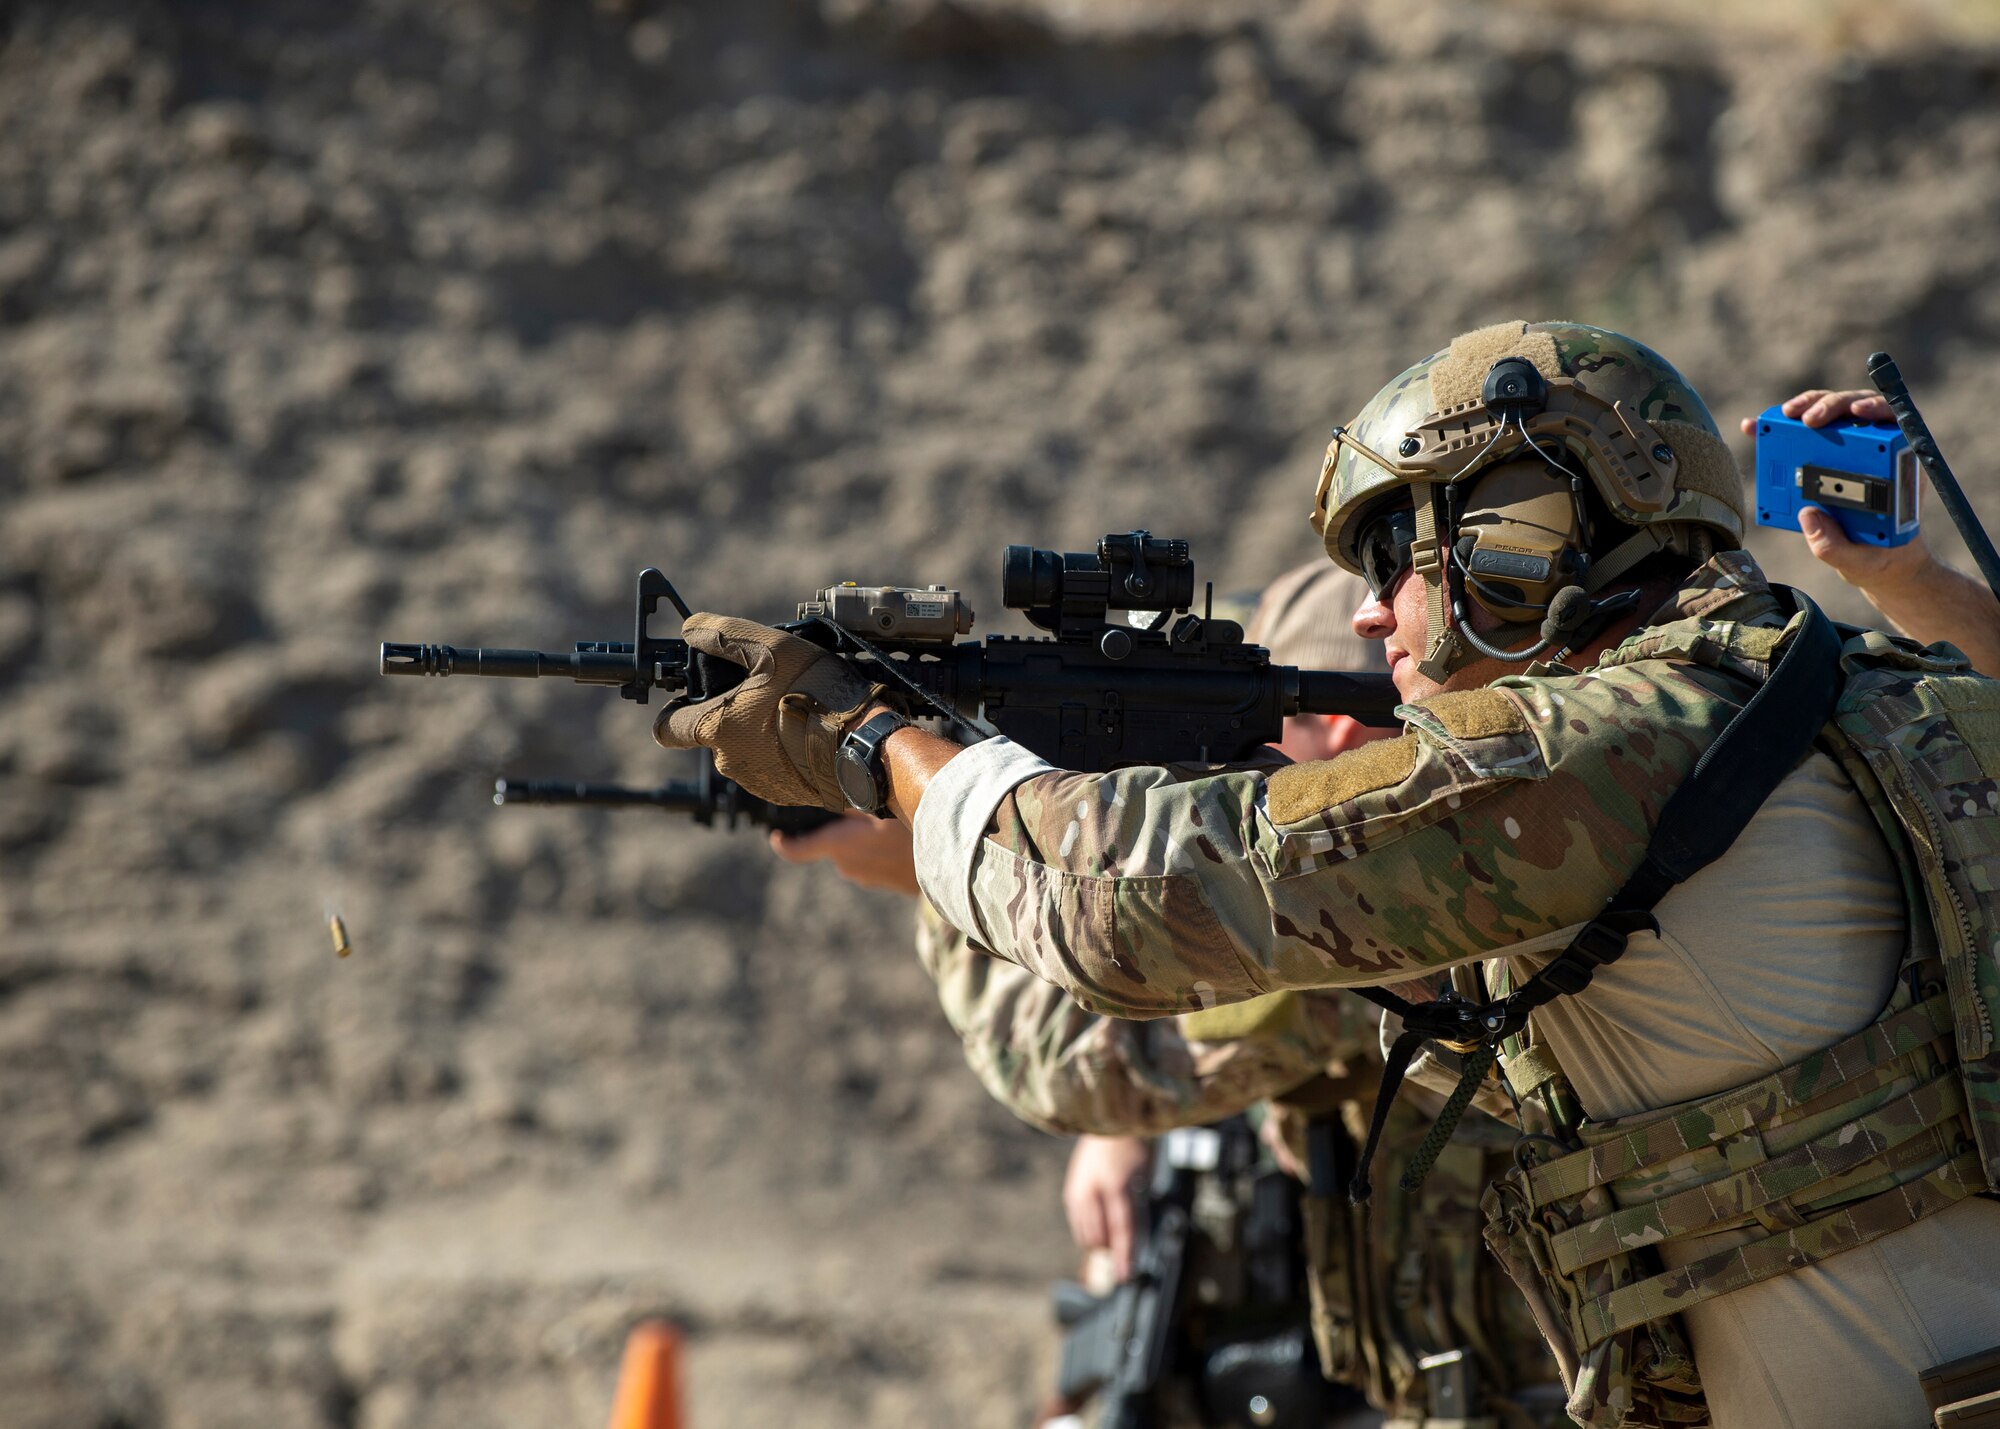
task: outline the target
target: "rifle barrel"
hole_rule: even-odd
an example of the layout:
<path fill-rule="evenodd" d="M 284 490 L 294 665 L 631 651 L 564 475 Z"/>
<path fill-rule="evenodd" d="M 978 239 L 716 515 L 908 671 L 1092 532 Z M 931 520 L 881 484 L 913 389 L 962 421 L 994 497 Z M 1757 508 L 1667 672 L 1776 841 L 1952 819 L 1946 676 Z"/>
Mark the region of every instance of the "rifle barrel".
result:
<path fill-rule="evenodd" d="M 630 648 L 603 648 L 560 654 L 524 649 L 383 642 L 380 653 L 380 670 L 383 675 L 442 676 L 457 674 L 513 678 L 566 677 L 584 684 L 621 685 L 634 679 L 635 665 Z"/>
<path fill-rule="evenodd" d="M 1394 727 L 1401 724 L 1393 712 L 1402 699 L 1387 674 L 1299 670 L 1296 713 L 1346 714 L 1362 724 L 1380 727 Z"/>

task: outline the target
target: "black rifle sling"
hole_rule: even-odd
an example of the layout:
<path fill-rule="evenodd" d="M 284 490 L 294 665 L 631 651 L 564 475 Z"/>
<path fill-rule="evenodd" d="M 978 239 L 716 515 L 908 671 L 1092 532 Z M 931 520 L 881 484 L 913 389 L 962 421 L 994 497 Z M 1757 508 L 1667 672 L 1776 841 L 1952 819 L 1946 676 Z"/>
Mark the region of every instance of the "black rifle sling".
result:
<path fill-rule="evenodd" d="M 1361 1151 L 1349 1195 L 1358 1202 L 1369 1196 L 1369 1170 L 1391 1098 L 1422 1042 L 1435 1039 L 1465 1050 L 1465 1066 L 1459 1086 L 1411 1161 L 1403 1189 L 1415 1191 L 1453 1130 L 1500 1042 L 1523 1029 L 1532 1010 L 1586 989 L 1598 969 L 1620 958 L 1632 933 L 1659 928 L 1651 910 L 1666 893 L 1726 852 L 1778 785 L 1795 769 L 1830 718 L 1839 689 L 1839 639 L 1831 623 L 1804 592 L 1789 592 L 1803 619 L 1766 679 L 1698 759 L 1692 771 L 1664 804 L 1640 864 L 1620 889 L 1559 955 L 1508 996 L 1482 1004 L 1448 993 L 1433 1002 L 1413 1004 L 1379 987 L 1352 990 L 1403 1018 L 1404 1030 L 1391 1047 L 1367 1139 Z"/>

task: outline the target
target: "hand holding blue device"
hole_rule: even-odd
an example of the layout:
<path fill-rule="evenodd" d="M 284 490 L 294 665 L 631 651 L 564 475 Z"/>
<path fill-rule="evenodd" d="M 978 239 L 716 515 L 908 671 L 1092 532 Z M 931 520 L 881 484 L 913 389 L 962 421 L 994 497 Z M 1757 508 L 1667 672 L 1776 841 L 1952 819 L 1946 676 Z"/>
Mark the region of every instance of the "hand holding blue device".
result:
<path fill-rule="evenodd" d="M 1843 420 L 1812 428 L 1773 405 L 1756 418 L 1755 495 L 1757 525 L 1800 531 L 1799 512 L 1809 504 L 1832 514 L 1851 541 L 1882 547 L 1904 546 L 1917 534 L 1919 510 L 1918 460 L 1906 437 L 1896 424 Z"/>

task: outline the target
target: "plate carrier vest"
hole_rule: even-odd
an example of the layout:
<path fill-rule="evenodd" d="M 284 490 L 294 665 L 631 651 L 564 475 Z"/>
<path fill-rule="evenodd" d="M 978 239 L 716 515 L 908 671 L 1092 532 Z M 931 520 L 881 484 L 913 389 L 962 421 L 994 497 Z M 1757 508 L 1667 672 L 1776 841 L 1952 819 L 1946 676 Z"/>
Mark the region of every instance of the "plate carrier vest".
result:
<path fill-rule="evenodd" d="M 1592 1123 L 1554 1060 L 1513 1017 L 1497 1049 L 1524 1122 L 1514 1168 L 1485 1192 L 1486 1240 L 1523 1291 L 1559 1359 L 1578 1422 L 1609 1429 L 1706 1423 L 1700 1381 L 1676 1312 L 1861 1246 L 1976 1194 L 2000 1194 L 2000 1056 L 1993 1019 L 2000 1006 L 2000 682 L 1978 676 L 1952 646 L 1925 647 L 1876 631 L 1839 630 L 1796 593 L 1801 609 L 1774 642 L 1788 647 L 1763 688 L 1698 764 L 1684 791 L 1712 764 L 1725 769 L 1772 761 L 1748 811 L 1726 806 L 1709 829 L 1692 834 L 1670 799 L 1641 870 L 1606 913 L 1648 909 L 1667 889 L 1724 850 L 1775 786 L 1815 744 L 1838 760 L 1869 808 L 1903 878 L 1911 934 L 1891 998 L 1875 1022 L 1832 1046 L 1745 1086 L 1694 1102 Z M 1755 1227 L 1762 1237 L 1665 1272 L 1660 1244 Z M 1672 881 L 1629 897 L 1664 847 Z M 1511 994 L 1517 998 L 1555 971 L 1562 957 Z M 1763 701 L 1762 730 L 1747 717 Z"/>

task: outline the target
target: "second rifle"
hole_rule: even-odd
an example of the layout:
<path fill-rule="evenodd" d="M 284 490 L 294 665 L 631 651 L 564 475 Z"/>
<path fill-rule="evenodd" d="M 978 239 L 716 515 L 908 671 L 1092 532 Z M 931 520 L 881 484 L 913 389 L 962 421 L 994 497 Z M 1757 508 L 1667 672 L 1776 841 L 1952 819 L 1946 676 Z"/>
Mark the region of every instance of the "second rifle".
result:
<path fill-rule="evenodd" d="M 593 782 L 500 778 L 495 781 L 495 805 L 540 805 L 652 807 L 670 814 L 685 815 L 701 826 L 717 825 L 733 829 L 739 823 L 786 833 L 803 833 L 820 827 L 840 816 L 821 809 L 776 805 L 757 797 L 717 772 L 711 758 L 704 750 L 700 772 L 695 779 L 670 781 L 652 788 Z"/>

